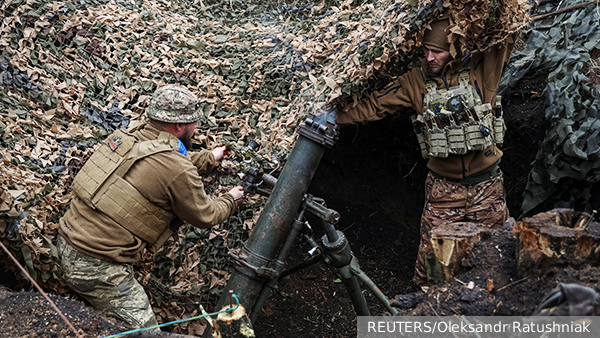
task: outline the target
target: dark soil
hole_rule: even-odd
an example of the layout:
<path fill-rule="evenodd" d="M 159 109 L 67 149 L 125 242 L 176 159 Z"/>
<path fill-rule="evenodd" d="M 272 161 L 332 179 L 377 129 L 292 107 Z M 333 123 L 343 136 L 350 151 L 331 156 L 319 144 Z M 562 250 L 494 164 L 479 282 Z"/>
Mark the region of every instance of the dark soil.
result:
<path fill-rule="evenodd" d="M 47 300 L 37 292 L 13 292 L 0 286 L 0 331 L 3 337 L 40 337 L 59 338 L 76 337 L 77 335 L 56 312 Z M 48 295 L 51 300 L 78 331 L 79 335 L 85 337 L 98 337 L 126 331 L 124 327 L 114 320 L 104 318 L 100 313 L 80 301 L 54 295 Z"/>
<path fill-rule="evenodd" d="M 513 253 L 512 225 L 508 224 L 503 228 L 492 232 L 489 241 L 479 243 L 461 264 L 465 271 L 452 280 L 443 285 L 433 286 L 426 292 L 399 296 L 400 300 L 417 298 L 419 302 L 411 304 L 401 311 L 401 315 L 413 316 L 454 315 L 479 316 L 525 316 L 532 315 L 545 296 L 551 292 L 560 283 L 574 283 L 595 288 L 600 277 L 600 268 L 596 267 L 584 266 L 574 268 L 563 266 L 554 266 L 542 276 L 538 278 L 519 278 L 517 274 L 516 263 Z"/>
<path fill-rule="evenodd" d="M 324 198 L 330 208 L 337 210 L 343 216 L 337 228 L 344 232 L 363 270 L 390 299 L 396 296 L 404 306 L 400 313 L 408 315 L 530 315 L 545 295 L 560 282 L 575 282 L 589 286 L 600 280 L 600 272 L 595 268 L 585 268 L 576 271 L 559 267 L 553 269 L 542 278 L 518 281 L 509 228 L 495 231 L 488 240 L 475 248 L 470 259 L 464 261 L 465 271 L 447 284 L 431 287 L 426 293 L 411 283 L 418 244 L 419 220 L 423 204 L 423 186 L 426 174 L 425 160 L 421 159 L 417 142 L 406 114 L 398 114 L 377 122 L 343 128 L 338 143 L 326 152 L 309 190 L 314 196 Z M 343 285 L 330 267 L 322 262 L 294 274 L 274 291 L 274 295 L 266 303 L 255 325 L 257 337 L 356 337 L 356 317 Z M 507 200 L 512 217 L 519 217 L 522 194 L 532 162 L 545 132 L 546 123 L 543 117 L 545 76 L 524 78 L 503 102 L 508 131 L 501 168 L 504 172 Z M 0 296 L 0 328 L 6 337 L 38 336 L 51 337 L 73 335 L 40 295 L 34 293 L 1 291 Z M 95 311 L 79 302 L 60 297 L 53 297 L 76 327 L 86 331 L 89 336 L 97 336 L 115 332 L 116 327 L 104 320 Z M 293 249 L 287 262 L 289 266 L 302 262 L 311 246 L 301 241 Z M 380 316 L 386 311 L 369 291 L 364 291 L 371 313 Z M 495 287 L 488 291 L 488 279 Z M 315 232 L 321 237 L 315 221 Z M 473 282 L 473 289 L 468 288 L 469 282 Z"/>

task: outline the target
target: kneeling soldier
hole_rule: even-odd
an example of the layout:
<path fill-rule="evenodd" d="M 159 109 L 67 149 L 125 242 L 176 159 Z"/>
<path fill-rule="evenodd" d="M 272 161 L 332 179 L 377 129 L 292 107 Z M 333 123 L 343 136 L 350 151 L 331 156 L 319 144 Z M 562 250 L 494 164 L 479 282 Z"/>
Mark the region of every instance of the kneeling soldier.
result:
<path fill-rule="evenodd" d="M 224 146 L 208 151 L 188 153 L 200 115 L 197 97 L 186 88 L 168 85 L 154 92 L 148 111 L 149 122 L 128 132 L 116 131 L 105 140 L 76 176 L 72 186 L 75 196 L 67 213 L 61 218 L 57 246 L 61 265 L 66 283 L 101 312 L 122 319 L 134 329 L 158 324 L 144 290 L 134 277 L 133 264 L 144 247 L 156 252 L 183 220 L 196 227 L 207 228 L 222 222 L 234 213 L 243 196 L 242 187 L 236 187 L 223 196 L 212 199 L 206 195 L 198 170 L 208 172 L 218 165 L 227 150 Z"/>

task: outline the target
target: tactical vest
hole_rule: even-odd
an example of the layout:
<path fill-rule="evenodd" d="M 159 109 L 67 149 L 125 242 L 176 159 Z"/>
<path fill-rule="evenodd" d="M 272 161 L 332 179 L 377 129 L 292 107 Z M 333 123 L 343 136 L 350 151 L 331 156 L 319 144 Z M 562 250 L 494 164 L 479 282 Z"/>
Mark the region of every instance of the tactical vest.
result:
<path fill-rule="evenodd" d="M 422 156 L 426 158 L 433 157 L 446 158 L 450 154 L 462 155 L 469 151 L 482 151 L 493 144 L 502 145 L 506 128 L 504 122 L 500 96 L 496 96 L 496 106 L 494 111 L 489 103 L 482 104 L 481 99 L 469 81 L 469 69 L 463 69 L 459 74 L 459 86 L 439 89 L 435 80 L 425 80 L 426 92 L 423 101 L 423 112 L 412 117 L 412 123 L 418 139 Z"/>
<path fill-rule="evenodd" d="M 89 206 L 104 213 L 121 226 L 148 244 L 148 249 L 152 252 L 156 252 L 173 232 L 168 227 L 174 219 L 175 215 L 155 205 L 146 199 L 139 191 L 123 178 L 135 162 L 146 157 L 157 153 L 176 150 L 178 146 L 176 140 L 170 139 L 170 133 L 161 132 L 157 140 L 139 141 L 134 137 L 124 132 L 117 130 L 107 138 L 89 159 L 74 179 L 72 186 L 73 192 Z"/>

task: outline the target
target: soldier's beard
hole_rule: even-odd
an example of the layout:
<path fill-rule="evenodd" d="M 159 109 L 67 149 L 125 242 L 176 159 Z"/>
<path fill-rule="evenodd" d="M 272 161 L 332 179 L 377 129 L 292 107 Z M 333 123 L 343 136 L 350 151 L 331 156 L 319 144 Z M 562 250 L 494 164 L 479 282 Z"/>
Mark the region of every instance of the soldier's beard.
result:
<path fill-rule="evenodd" d="M 192 138 L 194 133 L 194 129 L 190 132 L 186 131 L 179 140 L 183 143 L 187 150 L 188 150 L 192 148 Z"/>

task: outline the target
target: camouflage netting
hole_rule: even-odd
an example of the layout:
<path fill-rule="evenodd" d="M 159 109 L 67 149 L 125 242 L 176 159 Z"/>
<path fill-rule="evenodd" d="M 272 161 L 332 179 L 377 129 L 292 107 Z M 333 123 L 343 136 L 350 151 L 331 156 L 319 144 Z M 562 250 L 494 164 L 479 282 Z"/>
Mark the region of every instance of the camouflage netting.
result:
<path fill-rule="evenodd" d="M 511 62 L 511 67 L 505 73 L 501 86 L 509 88 L 529 71 L 549 72 L 545 110 L 545 118 L 550 121 L 550 125 L 542 142 L 527 183 L 522 206 L 523 216 L 530 216 L 542 211 L 558 208 L 572 208 L 582 211 L 590 212 L 600 206 L 590 204 L 592 192 L 599 189 L 598 184 L 600 180 L 600 87 L 592 88 L 584 70 L 585 65 L 590 59 L 590 52 L 595 49 L 600 49 L 600 13 L 596 4 L 589 4 L 588 6 L 543 20 L 535 21 L 528 32 L 529 36 L 523 51 L 514 53 Z M 553 12 L 557 6 L 549 4 L 538 9 L 540 13 Z M 565 47 L 563 24 L 567 28 L 569 44 Z M 581 3 L 581 1 L 565 1 L 563 7 Z"/>
<path fill-rule="evenodd" d="M 196 146 L 208 148 L 227 143 L 237 154 L 212 175 L 205 178 L 207 193 L 220 194 L 241 183 L 240 167 L 249 161 L 264 169 L 273 168 L 275 159 L 283 161 L 295 143 L 295 126 L 307 113 L 340 99 L 361 97 L 385 84 L 391 76 L 406 71 L 420 56 L 412 50 L 420 44 L 420 31 L 434 17 L 454 6 L 451 40 L 458 41 L 463 53 L 483 50 L 500 43 L 528 23 L 526 0 L 453 1 L 376 1 L 370 2 L 325 0 L 319 3 L 299 1 L 205 0 L 81 0 L 73 2 L 46 0 L 5 0 L 0 7 L 2 18 L 0 29 L 0 135 L 0 234 L 32 275 L 50 291 L 66 292 L 53 259 L 56 253 L 51 243 L 56 236 L 58 220 L 68 207 L 70 182 L 97 145 L 110 131 L 142 122 L 151 93 L 157 88 L 168 83 L 184 85 L 199 96 L 203 113 L 195 140 Z M 255 197 L 226 222 L 207 231 L 184 226 L 155 257 L 146 252 L 138 265 L 139 279 L 151 295 L 161 322 L 192 316 L 201 304 L 211 310 L 233 268 L 226 258 L 227 250 L 239 250 L 256 222 L 265 200 Z M 202 323 L 175 326 L 175 332 L 199 333 L 203 330 Z M 242 151 L 253 139 L 261 145 L 258 152 Z"/>

